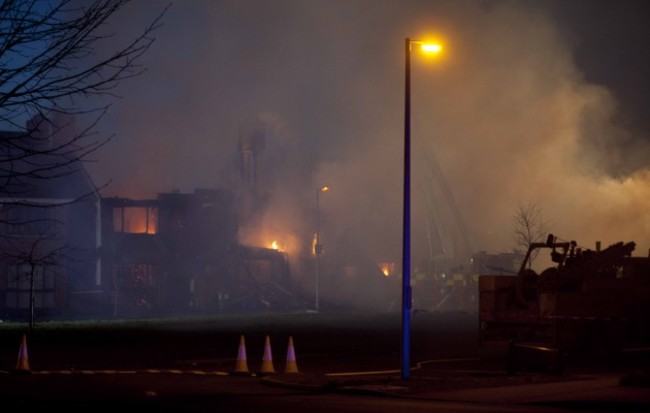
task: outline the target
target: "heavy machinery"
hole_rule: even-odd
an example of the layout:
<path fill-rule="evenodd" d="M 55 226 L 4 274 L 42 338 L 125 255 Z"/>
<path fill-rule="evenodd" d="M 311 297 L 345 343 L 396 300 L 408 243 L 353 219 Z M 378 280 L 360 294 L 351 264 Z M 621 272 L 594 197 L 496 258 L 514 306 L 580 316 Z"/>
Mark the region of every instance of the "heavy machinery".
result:
<path fill-rule="evenodd" d="M 600 354 L 650 346 L 650 257 L 631 257 L 636 244 L 619 242 L 601 250 L 598 242 L 595 250 L 579 248 L 576 242 L 559 242 L 553 234 L 549 234 L 546 242 L 531 244 L 516 275 L 479 275 L 479 335 L 482 343 L 497 341 L 509 341 L 511 351 L 517 347 L 549 351 L 556 355 L 563 354 Z M 537 274 L 529 265 L 532 257 L 542 250 L 550 250 L 550 259 L 554 265 Z"/>

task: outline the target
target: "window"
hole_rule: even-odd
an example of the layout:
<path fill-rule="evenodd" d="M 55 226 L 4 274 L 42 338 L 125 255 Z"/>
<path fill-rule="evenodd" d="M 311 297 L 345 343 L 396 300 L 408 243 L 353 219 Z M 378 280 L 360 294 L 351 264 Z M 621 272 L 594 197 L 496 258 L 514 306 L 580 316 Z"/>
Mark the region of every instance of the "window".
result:
<path fill-rule="evenodd" d="M 7 209 L 8 233 L 14 235 L 46 235 L 55 236 L 60 223 L 56 219 L 60 215 L 59 211 L 61 207 L 40 207 L 24 206 L 20 206 L 12 206 Z"/>
<path fill-rule="evenodd" d="M 157 234 L 157 208 L 151 207 L 118 207 L 113 209 L 113 229 L 115 232 L 119 232 L 135 234 Z"/>
<path fill-rule="evenodd" d="M 31 277 L 33 274 L 33 288 L 34 304 L 35 308 L 55 308 L 55 267 L 51 266 L 35 266 L 32 272 L 31 264 L 12 264 L 7 266 L 6 308 L 30 308 L 30 295 Z"/>
<path fill-rule="evenodd" d="M 156 279 L 154 266 L 150 264 L 140 263 L 133 263 L 126 266 L 125 281 L 126 293 L 130 302 L 131 307 L 149 308 L 157 306 L 156 299 Z"/>

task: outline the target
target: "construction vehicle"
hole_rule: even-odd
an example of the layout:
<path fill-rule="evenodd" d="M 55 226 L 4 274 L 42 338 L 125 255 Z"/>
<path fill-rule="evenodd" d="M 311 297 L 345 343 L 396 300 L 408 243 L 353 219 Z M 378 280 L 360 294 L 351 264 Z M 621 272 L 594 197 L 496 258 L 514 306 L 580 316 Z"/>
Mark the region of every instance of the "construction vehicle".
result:
<path fill-rule="evenodd" d="M 559 358 L 571 354 L 600 354 L 636 348 L 649 348 L 650 337 L 650 257 L 632 257 L 636 244 L 619 242 L 601 250 L 598 242 L 595 250 L 579 248 L 575 241 L 559 242 L 553 234 L 549 234 L 546 242 L 531 243 L 516 275 L 479 275 L 479 336 L 482 343 L 505 341 L 510 343 L 509 358 L 513 359 L 517 353 L 545 352 L 554 356 L 541 361 L 556 370 L 562 367 L 549 361 L 559 362 Z M 543 250 L 550 250 L 551 266 L 538 274 L 530 267 L 531 258 Z"/>

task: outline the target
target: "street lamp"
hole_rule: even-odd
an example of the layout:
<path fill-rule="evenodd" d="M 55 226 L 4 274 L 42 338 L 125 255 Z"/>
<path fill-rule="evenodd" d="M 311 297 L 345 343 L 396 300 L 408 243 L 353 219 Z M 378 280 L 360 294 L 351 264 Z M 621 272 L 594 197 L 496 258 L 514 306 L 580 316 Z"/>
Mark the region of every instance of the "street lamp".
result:
<path fill-rule="evenodd" d="M 411 46 L 415 44 L 420 45 L 422 51 L 426 53 L 437 54 L 442 51 L 442 46 L 437 43 L 427 43 L 417 40 L 405 38 L 405 112 L 404 135 L 404 173 L 403 196 L 403 244 L 402 257 L 403 261 L 402 274 L 402 333 L 401 354 L 402 358 L 401 369 L 401 379 L 408 379 L 410 375 L 410 329 L 412 304 L 410 278 L 411 272 L 411 237 L 410 232 L 411 222 L 411 205 L 410 201 L 411 183 L 411 162 L 410 111 L 411 101 L 410 72 Z"/>
<path fill-rule="evenodd" d="M 329 191 L 329 186 L 322 186 L 317 189 L 316 194 L 316 234 L 315 241 L 314 252 L 316 256 L 316 284 L 315 305 L 315 309 L 317 313 L 319 310 L 319 267 L 320 255 L 323 249 L 319 239 L 320 217 L 319 207 L 320 199 L 320 193 Z"/>

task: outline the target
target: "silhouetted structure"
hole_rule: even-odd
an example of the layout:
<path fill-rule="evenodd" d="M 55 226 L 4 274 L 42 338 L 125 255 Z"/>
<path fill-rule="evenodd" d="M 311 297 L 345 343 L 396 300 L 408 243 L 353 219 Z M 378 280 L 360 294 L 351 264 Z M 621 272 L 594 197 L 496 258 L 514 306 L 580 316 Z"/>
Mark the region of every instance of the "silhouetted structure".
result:
<path fill-rule="evenodd" d="M 556 350 L 563 354 L 578 354 L 607 352 L 646 346 L 650 343 L 650 308 L 647 304 L 647 298 L 650 293 L 650 257 L 631 257 L 636 244 L 619 242 L 601 250 L 598 242 L 596 250 L 580 249 L 575 242 L 558 242 L 555 236 L 550 233 L 545 243 L 532 243 L 516 275 L 482 275 L 479 280 L 480 288 L 479 318 L 480 324 L 480 337 L 482 341 L 505 340 L 521 343 L 533 343 Z M 538 274 L 526 265 L 533 252 L 541 249 L 550 250 L 550 258 L 555 265 L 547 268 Z"/>
<path fill-rule="evenodd" d="M 299 300 L 292 291 L 288 260 L 285 253 L 270 249 L 250 247 L 238 244 L 237 234 L 242 216 L 241 203 L 258 199 L 254 176 L 254 159 L 242 164 L 242 177 L 253 180 L 242 198 L 236 198 L 231 191 L 218 189 L 197 189 L 192 193 L 160 193 L 156 199 L 101 198 L 81 162 L 71 163 L 64 171 L 44 179 L 20 172 L 32 168 L 39 157 L 31 156 L 24 169 L 18 151 L 9 145 L 2 145 L 3 159 L 16 159 L 5 173 L 12 176 L 0 189 L 0 318 L 24 320 L 33 298 L 38 318 L 63 317 L 124 317 L 253 310 L 279 310 L 295 308 Z M 29 121 L 25 131 L 1 132 L 1 139 L 24 135 L 35 145 L 46 147 L 55 135 L 42 128 L 57 126 L 38 117 Z M 249 152 L 243 145 L 242 154 Z"/>
<path fill-rule="evenodd" d="M 19 318 L 25 321 L 32 299 L 36 316 L 62 316 L 78 294 L 96 290 L 97 275 L 96 266 L 98 239 L 98 214 L 100 199 L 80 160 L 61 163 L 47 149 L 57 145 L 56 139 L 65 140 L 74 134 L 73 125 L 68 117 L 58 116 L 51 121 L 41 116 L 36 116 L 27 122 L 26 131 L 0 131 L 3 180 L 0 186 L 0 313 L 3 318 Z M 18 136 L 22 145 L 12 144 Z M 53 173 L 51 166 L 54 161 L 58 165 Z"/>

